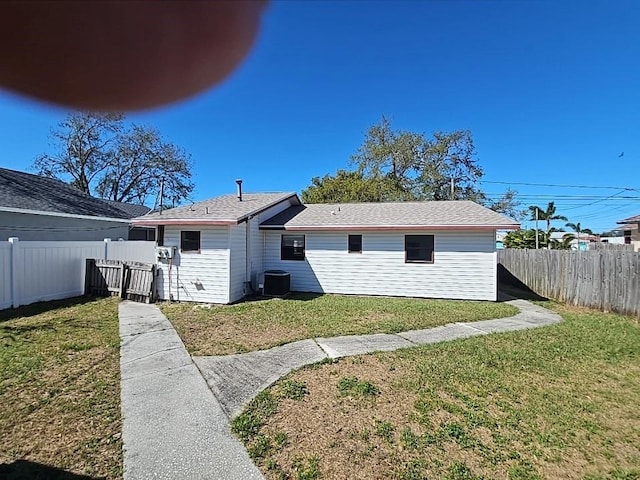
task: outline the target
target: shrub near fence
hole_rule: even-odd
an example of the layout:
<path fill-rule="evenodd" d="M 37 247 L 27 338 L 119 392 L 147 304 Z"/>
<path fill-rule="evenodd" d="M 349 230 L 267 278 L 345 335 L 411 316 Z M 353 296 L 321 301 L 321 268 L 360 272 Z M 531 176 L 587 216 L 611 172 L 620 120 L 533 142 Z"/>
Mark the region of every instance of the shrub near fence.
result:
<path fill-rule="evenodd" d="M 640 253 L 624 251 L 587 251 L 583 252 L 571 251 L 546 250 L 505 249 L 498 251 L 498 262 L 519 280 L 539 295 L 576 305 L 591 307 L 603 310 L 635 315 L 640 315 Z"/>

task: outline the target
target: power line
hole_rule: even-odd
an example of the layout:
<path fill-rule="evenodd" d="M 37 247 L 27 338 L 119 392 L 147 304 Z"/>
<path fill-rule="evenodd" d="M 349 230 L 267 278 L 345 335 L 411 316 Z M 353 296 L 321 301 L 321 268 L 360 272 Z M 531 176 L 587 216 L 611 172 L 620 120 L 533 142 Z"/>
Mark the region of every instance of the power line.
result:
<path fill-rule="evenodd" d="M 607 199 L 613 197 L 610 195 L 552 195 L 542 194 L 538 195 L 534 194 L 517 194 L 516 199 L 524 199 L 557 200 L 565 199 L 574 200 L 583 200 L 587 201 L 594 200 Z M 626 200 L 640 200 L 640 196 L 619 196 L 617 193 L 615 199 Z M 485 193 L 487 197 L 498 199 L 503 197 L 503 194 L 497 193 Z"/>
<path fill-rule="evenodd" d="M 639 189 L 630 187 L 608 186 L 581 185 L 561 184 L 548 184 L 538 183 L 518 182 L 496 181 L 482 180 L 477 181 L 480 183 L 494 184 L 509 185 L 538 186 L 543 187 L 572 188 L 597 189 L 612 189 L 617 190 L 636 191 L 640 191 Z"/>

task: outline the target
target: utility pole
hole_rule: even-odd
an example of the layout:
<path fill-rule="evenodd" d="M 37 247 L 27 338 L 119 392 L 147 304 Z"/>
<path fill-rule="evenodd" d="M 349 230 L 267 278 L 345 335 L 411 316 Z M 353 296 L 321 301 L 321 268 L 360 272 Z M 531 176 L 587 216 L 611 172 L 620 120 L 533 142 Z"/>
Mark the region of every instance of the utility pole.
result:
<path fill-rule="evenodd" d="M 536 229 L 535 238 L 535 246 L 536 250 L 539 249 L 539 240 L 538 219 L 538 208 L 536 205 L 535 216 L 535 231 Z"/>
<path fill-rule="evenodd" d="M 451 182 L 450 186 L 451 190 L 451 200 L 455 200 L 455 188 L 454 179 L 455 178 L 451 177 Z"/>
<path fill-rule="evenodd" d="M 159 207 L 160 213 L 162 213 L 163 207 L 163 202 L 164 182 L 164 176 L 162 176 L 160 182 L 159 203 Z"/>

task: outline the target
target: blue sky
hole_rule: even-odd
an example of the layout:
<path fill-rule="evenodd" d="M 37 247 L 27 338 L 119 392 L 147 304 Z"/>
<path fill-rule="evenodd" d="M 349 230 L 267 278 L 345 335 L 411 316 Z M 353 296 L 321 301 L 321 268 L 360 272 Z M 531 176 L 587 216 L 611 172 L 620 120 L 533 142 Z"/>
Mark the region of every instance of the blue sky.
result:
<path fill-rule="evenodd" d="M 397 128 L 425 132 L 471 129 L 487 183 L 482 185 L 487 192 L 498 194 L 510 185 L 521 193 L 524 206 L 555 200 L 560 213 L 597 231 L 612 228 L 617 220 L 640 213 L 640 28 L 640 5 L 639 1 L 600 1 L 280 2 L 272 3 L 265 14 L 259 38 L 249 57 L 225 82 L 189 101 L 140 114 L 129 115 L 129 120 L 157 127 L 166 139 L 182 146 L 193 156 L 195 185 L 194 201 L 234 191 L 234 178 L 244 178 L 246 191 L 299 191 L 313 178 L 347 167 L 349 157 L 363 141 L 364 131 L 386 114 Z M 0 92 L 0 166 L 27 171 L 36 155 L 49 151 L 48 130 L 63 118 L 67 112 Z M 519 183 L 625 187 L 637 190 L 545 187 Z"/>

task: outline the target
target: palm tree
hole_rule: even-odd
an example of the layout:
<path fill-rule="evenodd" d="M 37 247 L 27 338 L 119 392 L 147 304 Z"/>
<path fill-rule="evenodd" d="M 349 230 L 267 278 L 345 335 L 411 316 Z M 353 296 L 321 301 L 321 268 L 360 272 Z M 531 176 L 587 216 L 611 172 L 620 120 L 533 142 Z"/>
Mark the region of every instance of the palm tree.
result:
<path fill-rule="evenodd" d="M 536 220 L 536 211 L 537 213 L 537 219 L 545 221 L 547 226 L 546 230 L 547 238 L 551 232 L 551 222 L 557 220 L 568 221 L 568 218 L 562 215 L 556 215 L 556 208 L 553 202 L 549 202 L 546 210 L 542 210 L 539 206 L 529 206 L 529 210 L 531 213 L 531 220 Z"/>
<path fill-rule="evenodd" d="M 576 223 L 573 223 L 569 222 L 570 223 L 566 223 L 566 227 L 571 228 L 575 233 L 576 231 L 578 242 L 578 246 L 577 248 L 579 252 L 580 248 L 580 234 L 583 233 L 590 235 L 593 235 L 593 232 L 589 229 L 588 228 L 582 229 L 581 224 L 580 222 Z"/>
<path fill-rule="evenodd" d="M 573 233 L 567 233 L 563 235 L 562 240 L 552 240 L 551 245 L 551 249 L 566 250 L 570 250 L 572 242 L 577 238 Z"/>

